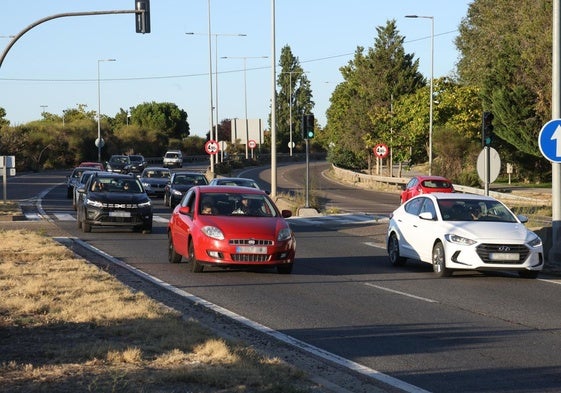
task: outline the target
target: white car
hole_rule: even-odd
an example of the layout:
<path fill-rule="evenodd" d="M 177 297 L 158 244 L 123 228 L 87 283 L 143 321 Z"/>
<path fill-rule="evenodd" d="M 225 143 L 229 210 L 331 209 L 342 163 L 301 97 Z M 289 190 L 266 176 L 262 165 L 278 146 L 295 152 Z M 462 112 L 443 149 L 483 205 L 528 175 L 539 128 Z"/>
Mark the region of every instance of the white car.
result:
<path fill-rule="evenodd" d="M 450 276 L 454 270 L 504 270 L 517 271 L 522 278 L 536 278 L 545 263 L 542 242 L 536 234 L 524 227 L 527 217 L 514 215 L 504 204 L 492 197 L 457 193 L 435 193 L 416 196 L 399 207 L 391 214 L 387 233 L 386 244 L 390 262 L 397 266 L 405 264 L 407 258 L 418 260 L 431 264 L 435 273 L 441 277 Z"/>

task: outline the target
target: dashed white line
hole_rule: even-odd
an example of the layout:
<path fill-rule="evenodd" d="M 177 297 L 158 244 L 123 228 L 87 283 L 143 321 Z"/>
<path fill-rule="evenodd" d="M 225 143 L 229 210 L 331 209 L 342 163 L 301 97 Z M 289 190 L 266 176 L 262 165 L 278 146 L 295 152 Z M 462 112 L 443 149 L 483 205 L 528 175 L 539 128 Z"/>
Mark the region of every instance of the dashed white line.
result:
<path fill-rule="evenodd" d="M 393 293 L 423 301 L 431 303 L 438 303 L 438 301 L 436 300 L 431 299 L 418 296 L 408 293 L 395 290 L 377 285 L 370 283 L 365 283 L 364 285 L 376 288 L 385 291 Z"/>

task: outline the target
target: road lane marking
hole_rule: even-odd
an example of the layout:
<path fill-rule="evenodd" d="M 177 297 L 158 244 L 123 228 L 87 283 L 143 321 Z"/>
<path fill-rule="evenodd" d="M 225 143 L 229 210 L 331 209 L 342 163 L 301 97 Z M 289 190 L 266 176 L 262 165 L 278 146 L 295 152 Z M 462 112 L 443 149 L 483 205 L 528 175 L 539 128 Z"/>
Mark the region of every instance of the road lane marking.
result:
<path fill-rule="evenodd" d="M 379 289 L 385 291 L 393 293 L 423 301 L 431 303 L 438 303 L 438 301 L 436 300 L 431 299 L 418 296 L 408 293 L 399 291 L 384 287 L 369 283 L 365 283 L 364 285 L 365 285 Z"/>

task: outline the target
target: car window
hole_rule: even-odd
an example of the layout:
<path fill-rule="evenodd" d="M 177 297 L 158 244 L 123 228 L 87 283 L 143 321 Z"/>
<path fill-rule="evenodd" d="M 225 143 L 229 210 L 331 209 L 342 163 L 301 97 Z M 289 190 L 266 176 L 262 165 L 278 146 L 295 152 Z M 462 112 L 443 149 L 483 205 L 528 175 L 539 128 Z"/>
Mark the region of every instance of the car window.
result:
<path fill-rule="evenodd" d="M 426 212 L 428 212 L 432 214 L 432 215 L 436 220 L 436 209 L 432 200 L 428 198 L 422 198 L 424 201 L 421 207 L 419 214 Z"/>
<path fill-rule="evenodd" d="M 226 216 L 230 216 L 273 217 L 278 215 L 271 201 L 267 196 L 259 194 L 249 194 L 209 192 L 205 192 L 202 196 L 198 208 L 200 214 L 209 214 Z"/>
<path fill-rule="evenodd" d="M 415 198 L 406 203 L 404 208 L 406 212 L 415 215 L 419 215 L 423 202 L 425 198 Z"/>
<path fill-rule="evenodd" d="M 451 183 L 448 182 L 443 180 L 426 180 L 421 184 L 426 188 L 450 188 L 452 187 Z"/>

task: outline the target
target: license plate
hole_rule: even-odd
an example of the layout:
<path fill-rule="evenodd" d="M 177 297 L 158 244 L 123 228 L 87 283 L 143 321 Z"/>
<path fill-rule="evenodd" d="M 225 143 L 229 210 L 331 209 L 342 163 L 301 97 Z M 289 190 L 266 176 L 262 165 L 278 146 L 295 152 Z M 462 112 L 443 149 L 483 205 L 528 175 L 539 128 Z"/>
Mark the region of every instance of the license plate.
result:
<path fill-rule="evenodd" d="M 122 211 L 111 211 L 110 213 L 109 211 L 109 216 L 112 217 L 120 217 L 127 218 L 131 216 L 130 212 Z"/>
<path fill-rule="evenodd" d="M 491 260 L 498 261 L 515 261 L 519 260 L 519 253 L 490 253 L 489 255 L 489 259 Z"/>
<path fill-rule="evenodd" d="M 238 253 L 255 254 L 267 254 L 267 247 L 249 246 L 237 246 L 236 248 L 236 252 Z"/>

